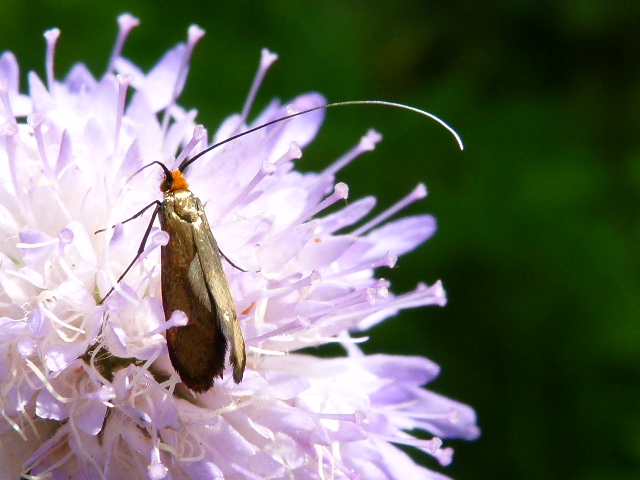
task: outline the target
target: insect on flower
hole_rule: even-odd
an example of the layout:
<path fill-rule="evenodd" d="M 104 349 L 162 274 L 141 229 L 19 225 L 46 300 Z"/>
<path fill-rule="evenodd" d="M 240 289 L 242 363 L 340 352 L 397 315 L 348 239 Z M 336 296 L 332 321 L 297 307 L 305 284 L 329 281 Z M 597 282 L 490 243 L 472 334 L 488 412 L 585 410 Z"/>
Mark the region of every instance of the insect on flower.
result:
<path fill-rule="evenodd" d="M 220 250 L 209 225 L 202 203 L 190 190 L 184 174 L 189 166 L 205 154 L 222 145 L 261 129 L 280 122 L 321 109 L 351 105 L 380 105 L 404 109 L 424 115 L 435 120 L 452 133 L 463 149 L 461 139 L 454 130 L 441 120 L 428 112 L 402 104 L 382 101 L 347 101 L 323 105 L 289 114 L 232 136 L 205 149 L 191 158 L 183 161 L 176 170 L 171 171 L 162 162 L 154 161 L 139 169 L 137 173 L 154 164 L 162 167 L 164 174 L 160 189 L 164 196 L 162 201 L 156 200 L 122 223 L 126 223 L 140 216 L 150 208 L 155 207 L 150 221 L 135 257 L 116 282 L 121 281 L 143 252 L 155 218 L 159 217 L 162 230 L 169 234 L 169 242 L 161 248 L 161 282 L 163 309 L 167 322 L 176 311 L 182 311 L 187 317 L 186 325 L 171 326 L 167 331 L 166 338 L 171 362 L 185 385 L 195 392 L 204 392 L 212 388 L 214 379 L 223 375 L 225 358 L 230 344 L 230 361 L 233 367 L 233 378 L 236 383 L 241 383 L 246 363 L 245 344 L 226 276 L 221 263 L 221 256 L 238 269 Z M 115 285 L 107 292 L 101 303 L 114 291 Z"/>

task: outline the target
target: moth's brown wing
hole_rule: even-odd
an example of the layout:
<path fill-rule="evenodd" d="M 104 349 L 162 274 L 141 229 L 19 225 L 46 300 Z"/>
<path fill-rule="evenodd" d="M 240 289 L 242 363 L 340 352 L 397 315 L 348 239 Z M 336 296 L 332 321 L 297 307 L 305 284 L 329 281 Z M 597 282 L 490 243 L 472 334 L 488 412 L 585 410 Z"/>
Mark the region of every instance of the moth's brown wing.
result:
<path fill-rule="evenodd" d="M 198 199 L 198 205 L 205 235 L 198 235 L 195 243 L 196 253 L 200 260 L 200 269 L 204 276 L 208 292 L 211 296 L 216 309 L 219 325 L 225 337 L 231 344 L 230 360 L 234 368 L 233 372 L 234 382 L 239 383 L 242 379 L 246 363 L 245 345 L 232 296 L 230 292 L 228 282 L 222 266 L 219 248 L 212 233 L 202 206 Z M 193 281 L 197 281 L 195 275 Z"/>
<path fill-rule="evenodd" d="M 196 196 L 190 195 L 166 197 L 160 215 L 162 229 L 169 233 L 169 243 L 161 249 L 162 274 L 161 279 L 163 307 L 167 321 L 176 310 L 184 311 L 188 319 L 187 326 L 168 328 L 166 337 L 171 361 L 183 382 L 191 389 L 197 392 L 204 392 L 212 387 L 214 377 L 222 377 L 227 349 L 226 337 L 217 319 L 219 314 L 213 301 L 214 295 L 208 293 L 206 280 L 202 267 L 203 262 L 196 247 L 198 241 L 211 234 L 209 229 L 203 230 L 204 224 L 198 214 Z"/>

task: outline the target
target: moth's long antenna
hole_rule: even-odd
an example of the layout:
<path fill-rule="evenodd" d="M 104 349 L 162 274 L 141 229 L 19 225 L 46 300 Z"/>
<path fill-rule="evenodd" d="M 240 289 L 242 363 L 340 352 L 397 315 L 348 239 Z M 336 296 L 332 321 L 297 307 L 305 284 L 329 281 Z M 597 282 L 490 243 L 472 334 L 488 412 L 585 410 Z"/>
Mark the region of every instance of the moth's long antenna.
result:
<path fill-rule="evenodd" d="M 234 140 L 238 138 L 266 127 L 283 121 L 318 110 L 341 106 L 358 105 L 378 105 L 398 108 L 414 112 L 427 117 L 435 121 L 441 125 L 453 135 L 462 151 L 464 146 L 461 138 L 454 129 L 445 122 L 435 115 L 423 110 L 403 104 L 392 102 L 377 100 L 369 100 L 357 101 L 349 101 L 330 103 L 290 114 L 265 123 L 234 135 L 203 150 L 190 159 L 186 159 L 180 164 L 178 169 L 182 172 L 200 157 L 218 147 Z"/>
<path fill-rule="evenodd" d="M 141 172 L 145 169 L 155 164 L 159 165 L 162 169 L 165 176 L 166 177 L 171 177 L 171 172 L 168 167 L 161 162 L 159 161 L 154 161 L 143 166 L 132 174 L 127 180 L 127 182 L 129 181 L 135 176 Z"/>

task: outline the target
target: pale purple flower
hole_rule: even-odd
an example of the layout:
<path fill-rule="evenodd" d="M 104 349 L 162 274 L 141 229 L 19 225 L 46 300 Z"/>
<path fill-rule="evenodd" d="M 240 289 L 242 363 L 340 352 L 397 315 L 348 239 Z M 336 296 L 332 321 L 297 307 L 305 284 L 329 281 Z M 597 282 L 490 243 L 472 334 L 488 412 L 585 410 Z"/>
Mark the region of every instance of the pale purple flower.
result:
<path fill-rule="evenodd" d="M 47 31 L 46 81 L 30 72 L 28 94 L 20 93 L 18 63 L 10 52 L 0 57 L 0 131 L 4 148 L 0 149 L 0 467 L 3 478 L 102 479 L 220 478 L 321 479 L 341 478 L 392 479 L 445 478 L 412 462 L 396 445 L 410 445 L 431 454 L 442 466 L 451 462 L 452 448 L 442 446 L 442 438 L 475 439 L 479 433 L 472 408 L 421 388 L 439 374 L 439 367 L 423 357 L 364 355 L 357 345 L 367 338 L 360 332 L 404 309 L 447 302 L 440 282 L 398 296 L 389 291 L 389 282 L 377 277 L 378 267 L 393 267 L 397 257 L 417 247 L 435 232 L 435 220 L 427 214 L 386 222 L 395 211 L 427 194 L 422 184 L 386 213 L 366 221 L 376 202 L 372 196 L 346 203 L 348 188 L 334 179 L 338 170 L 382 139 L 375 131 L 368 132 L 352 150 L 319 173 L 301 173 L 294 168 L 302 148 L 314 138 L 324 118 L 321 110 L 267 128 L 220 147 L 193 164 L 186 173 L 194 193 L 205 203 L 208 218 L 222 251 L 246 272 L 224 264 L 248 349 L 247 367 L 242 383 L 234 384 L 229 368 L 208 392 L 196 395 L 182 386 L 168 359 L 164 334 L 167 327 L 160 302 L 159 248 L 168 236 L 155 225 L 142 257 L 104 304 L 98 303 L 134 257 L 148 223 L 148 216 L 120 224 L 159 196 L 158 173 L 151 168 L 131 177 L 141 166 L 158 159 L 170 167 L 219 140 L 286 114 L 325 103 L 318 93 L 304 94 L 285 104 L 274 100 L 252 123 L 247 120 L 256 90 L 276 56 L 266 51 L 242 114 L 230 116 L 212 137 L 195 120 L 196 114 L 175 103 L 185 84 L 191 53 L 204 31 L 192 26 L 187 41 L 171 49 L 149 73 L 120 56 L 124 41 L 138 20 L 126 14 L 119 18 L 120 31 L 107 73 L 96 80 L 82 63 L 74 66 L 62 83 L 54 78 L 54 56 L 58 30 Z M 331 343 L 342 344 L 347 355 L 330 359 L 295 353 L 299 349 Z M 419 429 L 435 436 L 421 441 L 410 434 Z M 96 230 L 117 224 L 116 228 L 96 235 Z"/>

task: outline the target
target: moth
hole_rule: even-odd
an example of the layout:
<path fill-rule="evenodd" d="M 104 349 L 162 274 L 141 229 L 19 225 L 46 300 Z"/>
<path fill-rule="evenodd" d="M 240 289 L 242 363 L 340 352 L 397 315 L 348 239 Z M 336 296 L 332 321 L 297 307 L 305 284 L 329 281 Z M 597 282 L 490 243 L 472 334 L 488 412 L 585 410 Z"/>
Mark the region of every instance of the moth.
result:
<path fill-rule="evenodd" d="M 241 383 L 246 363 L 245 344 L 226 276 L 221 263 L 221 254 L 208 222 L 202 203 L 189 189 L 183 172 L 179 169 L 172 172 L 166 171 L 160 188 L 165 196 L 157 210 L 162 230 L 169 234 L 169 241 L 161 250 L 161 286 L 163 307 L 166 319 L 170 318 L 174 311 L 183 311 L 188 319 L 187 325 L 168 328 L 166 337 L 170 359 L 184 384 L 195 392 L 203 392 L 212 388 L 214 377 L 222 377 L 227 350 L 230 343 L 230 360 L 233 367 L 233 378 L 236 383 Z"/>
<path fill-rule="evenodd" d="M 164 176 L 159 188 L 163 194 L 163 201 L 156 200 L 122 223 L 126 223 L 139 217 L 151 207 L 155 208 L 137 253 L 133 260 L 116 281 L 117 286 L 142 254 L 156 216 L 160 219 L 161 229 L 169 234 L 169 242 L 161 248 L 161 284 L 163 309 L 167 322 L 175 311 L 183 311 L 188 320 L 186 325 L 167 328 L 166 339 L 171 362 L 184 384 L 194 392 L 204 392 L 212 388 L 215 377 L 222 378 L 228 349 L 235 383 L 241 383 L 246 364 L 246 348 L 237 313 L 222 264 L 222 257 L 237 268 L 220 250 L 211 230 L 201 201 L 190 191 L 184 173 L 189 165 L 208 152 L 240 137 L 285 120 L 321 109 L 349 105 L 384 105 L 412 111 L 434 119 L 452 133 L 462 149 L 462 143 L 457 133 L 441 120 L 430 113 L 406 105 L 383 101 L 369 100 L 331 103 L 289 114 L 232 136 L 206 148 L 192 158 L 184 160 L 176 170 L 172 171 L 159 161 L 150 162 L 135 173 L 155 164 L 163 168 Z M 114 285 L 102 299 L 101 304 L 116 289 Z"/>
<path fill-rule="evenodd" d="M 169 234 L 169 242 L 161 248 L 161 285 L 163 309 L 167 322 L 175 311 L 182 311 L 188 320 L 186 325 L 168 328 L 166 334 L 167 345 L 171 362 L 184 384 L 193 391 L 201 393 L 211 389 L 215 377 L 222 378 L 228 347 L 231 343 L 230 358 L 235 383 L 240 383 L 245 369 L 246 357 L 245 345 L 236 310 L 221 260 L 223 256 L 212 233 L 201 201 L 191 191 L 183 172 L 197 157 L 184 161 L 177 170 L 171 171 L 162 163 L 157 161 L 149 163 L 136 172 L 155 164 L 163 168 L 164 176 L 159 187 L 164 196 L 162 201 L 156 200 L 122 223 L 128 222 L 140 216 L 151 207 L 155 206 L 152 216 L 135 257 L 117 281 L 118 284 L 133 266 L 142 253 L 156 217 L 160 220 L 161 229 Z M 115 285 L 104 296 L 101 303 L 114 291 Z"/>

